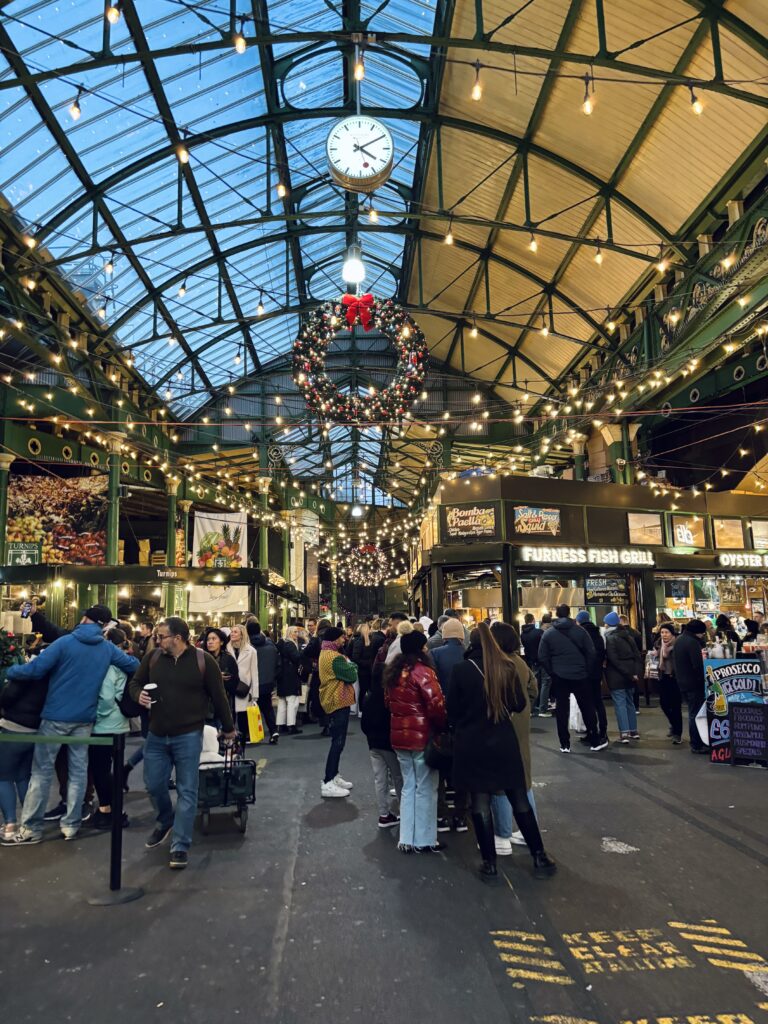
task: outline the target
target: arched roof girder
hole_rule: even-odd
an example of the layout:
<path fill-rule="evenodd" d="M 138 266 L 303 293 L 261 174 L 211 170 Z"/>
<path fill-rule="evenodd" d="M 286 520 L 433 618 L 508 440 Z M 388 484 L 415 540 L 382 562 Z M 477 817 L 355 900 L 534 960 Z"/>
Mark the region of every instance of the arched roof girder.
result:
<path fill-rule="evenodd" d="M 366 107 L 366 113 L 387 120 L 406 120 L 421 124 L 431 122 L 438 128 L 454 130 L 490 139 L 537 157 L 566 171 L 593 187 L 597 193 L 611 198 L 648 227 L 660 241 L 674 245 L 673 234 L 644 209 L 605 180 L 571 160 L 523 137 L 478 123 L 417 109 L 408 110 L 373 107 Z M 98 198 L 103 199 L 110 190 L 165 159 L 176 158 L 173 145 L 168 144 L 153 150 L 99 182 L 75 198 L 43 225 L 37 235 L 38 242 L 42 242 L 85 206 Z M 344 106 L 323 108 L 282 110 L 210 129 L 203 133 L 185 138 L 185 145 L 193 159 L 195 146 L 250 131 L 254 131 L 276 123 L 282 125 L 295 121 L 340 118 L 349 112 Z"/>
<path fill-rule="evenodd" d="M 127 308 L 110 326 L 113 333 L 119 331 L 131 317 L 146 305 L 155 301 L 156 296 L 178 284 L 184 279 L 217 264 L 219 258 L 227 260 L 254 249 L 283 242 L 292 237 L 293 232 L 288 231 L 250 240 L 222 251 L 220 257 L 211 254 L 167 278 L 154 289 L 143 294 L 142 298 Z M 586 312 L 567 294 L 528 268 L 496 253 L 489 253 L 481 247 L 465 240 L 454 239 L 454 248 L 466 250 L 480 259 L 489 261 L 525 278 L 534 284 L 545 294 L 558 299 L 580 318 L 605 341 L 607 347 L 612 348 L 611 339 L 605 333 L 601 324 Z M 419 231 L 411 225 L 402 224 L 381 229 L 390 234 L 401 234 L 406 236 L 417 234 L 424 240 L 443 243 L 443 236 L 434 232 Z M 339 232 L 336 225 L 320 226 L 303 228 L 304 235 L 333 234 Z M 588 342 L 582 342 L 586 346 L 600 349 L 601 346 Z M 254 322 L 263 321 L 263 317 L 245 318 Z M 360 225 L 360 233 L 368 232 L 369 227 Z M 196 351 L 203 352 L 206 345 Z"/>

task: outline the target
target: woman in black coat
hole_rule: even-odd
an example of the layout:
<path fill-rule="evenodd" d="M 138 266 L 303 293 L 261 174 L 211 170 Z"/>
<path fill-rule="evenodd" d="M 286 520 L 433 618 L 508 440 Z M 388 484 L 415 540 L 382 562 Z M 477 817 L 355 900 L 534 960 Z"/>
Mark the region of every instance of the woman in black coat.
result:
<path fill-rule="evenodd" d="M 277 648 L 282 660 L 282 670 L 279 675 L 276 688 L 278 697 L 277 720 L 278 731 L 298 736 L 303 731 L 295 725 L 301 696 L 302 684 L 300 675 L 301 655 L 298 644 L 298 627 L 290 626 L 286 629 L 285 638 L 278 641 Z"/>
<path fill-rule="evenodd" d="M 4 826 L 0 834 L 0 838 L 10 841 L 17 832 L 17 795 L 19 804 L 23 805 L 31 775 L 35 745 L 31 742 L 0 743 L 0 807 L 4 820 Z M 47 675 L 39 679 L 7 681 L 2 687 L 0 715 L 5 723 L 0 729 L 0 733 L 36 733 L 39 728 L 42 710 L 46 700 L 49 680 Z"/>
<path fill-rule="evenodd" d="M 371 683 L 371 676 L 374 659 L 380 645 L 374 646 L 370 634 L 370 626 L 366 623 L 362 623 L 358 628 L 351 645 L 350 659 L 358 666 L 358 696 L 357 700 L 358 712 L 362 711 L 364 700 Z"/>
<path fill-rule="evenodd" d="M 221 629 L 212 628 L 208 631 L 205 641 L 205 649 L 216 661 L 221 671 L 225 689 L 234 713 L 234 703 L 235 693 L 240 680 L 237 661 L 226 649 L 229 638 Z M 211 704 L 209 710 L 213 709 Z"/>
<path fill-rule="evenodd" d="M 481 623 L 477 630 L 482 654 L 476 661 L 471 647 L 464 661 L 454 666 L 447 693 L 449 723 L 455 731 L 453 776 L 454 788 L 471 792 L 473 823 L 483 859 L 480 875 L 484 881 L 498 881 L 493 823 L 490 803 L 492 794 L 507 793 L 516 821 L 533 857 L 535 877 L 548 877 L 556 872 L 556 864 L 546 853 L 535 816 L 528 800 L 524 765 L 511 716 L 524 710 L 528 699 L 513 660 L 502 651 L 486 624 Z"/>

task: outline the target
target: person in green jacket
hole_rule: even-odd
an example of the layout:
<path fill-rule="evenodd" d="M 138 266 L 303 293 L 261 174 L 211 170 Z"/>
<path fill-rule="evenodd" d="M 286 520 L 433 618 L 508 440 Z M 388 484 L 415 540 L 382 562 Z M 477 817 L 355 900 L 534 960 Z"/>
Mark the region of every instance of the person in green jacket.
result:
<path fill-rule="evenodd" d="M 127 674 L 114 665 L 110 665 L 99 692 L 95 724 L 91 735 L 110 736 L 129 732 L 129 721 L 122 713 L 117 703 L 123 695 L 127 680 Z M 111 799 L 112 795 L 112 746 L 91 745 L 88 749 L 89 766 L 98 798 L 98 809 L 91 819 L 92 826 L 97 829 L 108 830 L 112 827 Z M 129 647 L 126 633 L 121 628 L 111 628 L 106 635 L 108 641 L 124 651 Z M 123 827 L 128 825 L 127 815 L 123 813 Z"/>
<path fill-rule="evenodd" d="M 324 779 L 321 788 L 321 796 L 339 798 L 348 796 L 353 784 L 346 781 L 339 775 L 340 758 L 345 745 L 350 714 L 350 708 L 355 702 L 354 684 L 357 680 L 357 666 L 340 652 L 347 638 L 342 628 L 330 627 L 323 634 L 318 665 L 320 681 L 320 700 L 323 710 L 328 717 L 327 721 L 331 742 L 326 764 Z"/>

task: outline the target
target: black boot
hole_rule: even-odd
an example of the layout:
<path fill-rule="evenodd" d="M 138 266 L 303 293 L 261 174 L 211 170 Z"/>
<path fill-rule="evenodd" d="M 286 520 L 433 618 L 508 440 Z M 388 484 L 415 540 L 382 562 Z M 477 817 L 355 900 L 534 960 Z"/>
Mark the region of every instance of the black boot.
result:
<path fill-rule="evenodd" d="M 123 788 L 125 792 L 129 791 L 128 777 L 133 767 L 131 764 L 125 763 L 123 766 Z"/>
<path fill-rule="evenodd" d="M 297 735 L 302 734 L 303 730 L 299 728 L 295 724 L 288 727 L 288 733 L 291 735 Z"/>
<path fill-rule="evenodd" d="M 479 870 L 480 879 L 489 884 L 496 884 L 500 881 L 497 870 L 495 844 L 492 818 L 489 810 L 486 814 L 480 813 L 472 813 L 472 819 L 483 862 Z"/>
<path fill-rule="evenodd" d="M 538 852 L 533 854 L 534 870 L 534 877 L 539 878 L 547 878 L 553 876 L 557 871 L 557 865 L 543 849 Z"/>

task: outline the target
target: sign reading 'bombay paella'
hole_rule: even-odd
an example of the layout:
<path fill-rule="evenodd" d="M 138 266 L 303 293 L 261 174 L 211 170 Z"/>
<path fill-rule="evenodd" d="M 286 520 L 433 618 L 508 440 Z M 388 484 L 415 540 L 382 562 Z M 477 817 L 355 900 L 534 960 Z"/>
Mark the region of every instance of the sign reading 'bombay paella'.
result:
<path fill-rule="evenodd" d="M 560 535 L 561 525 L 560 508 L 544 508 L 527 506 L 515 506 L 513 510 L 514 533 L 530 535 L 542 534 L 556 536 Z"/>
<path fill-rule="evenodd" d="M 473 503 L 465 505 L 453 505 L 441 506 L 441 538 L 443 542 L 455 542 L 470 539 L 499 539 L 499 512 L 498 503 Z"/>

